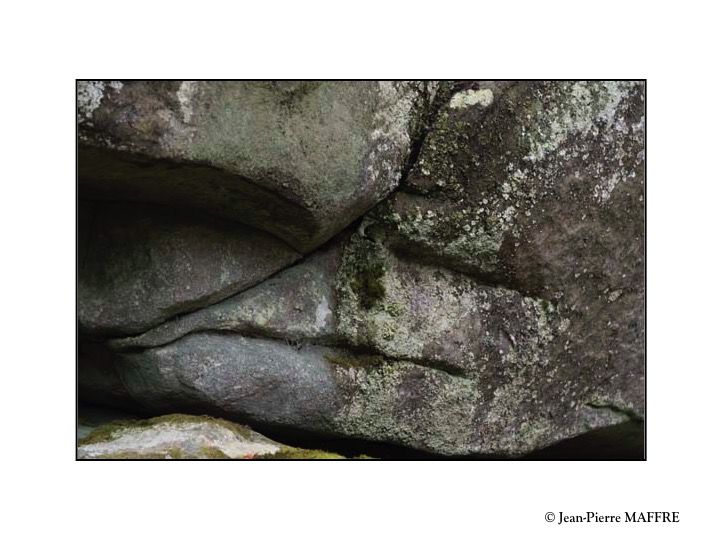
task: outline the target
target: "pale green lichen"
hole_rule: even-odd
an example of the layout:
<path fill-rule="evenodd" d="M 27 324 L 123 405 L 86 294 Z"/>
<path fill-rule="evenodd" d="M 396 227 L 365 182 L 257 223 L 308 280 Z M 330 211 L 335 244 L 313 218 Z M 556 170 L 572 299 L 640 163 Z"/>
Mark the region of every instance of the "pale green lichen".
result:
<path fill-rule="evenodd" d="M 570 83 L 559 83 L 555 92 L 549 92 L 550 99 L 546 101 L 547 105 L 535 111 L 536 117 L 526 124 L 533 127 L 523 132 L 530 145 L 530 151 L 524 159 L 532 162 L 539 161 L 556 150 L 572 136 L 577 134 L 584 136 L 597 129 L 600 124 L 609 125 L 613 124 L 621 102 L 627 97 L 628 93 L 637 83 L 630 81 L 579 81 Z"/>
<path fill-rule="evenodd" d="M 497 272 L 500 247 L 518 246 L 530 229 L 544 217 L 536 208 L 544 198 L 552 196 L 560 179 L 566 178 L 570 171 L 583 171 L 593 198 L 600 205 L 606 204 L 618 186 L 637 177 L 642 158 L 625 152 L 622 143 L 630 137 L 638 142 L 643 136 L 643 121 L 630 120 L 628 112 L 633 103 L 632 96 L 641 89 L 641 82 L 588 82 L 579 81 L 511 85 L 491 105 L 492 112 L 478 122 L 476 110 L 460 107 L 461 97 L 472 95 L 466 91 L 455 94 L 455 108 L 451 103 L 441 112 L 427 137 L 417 162 L 408 179 L 407 190 L 376 209 L 373 215 L 396 233 L 408 247 L 460 270 L 485 275 Z M 584 172 L 582 163 L 591 156 L 595 167 Z"/>
<path fill-rule="evenodd" d="M 443 257 L 465 259 L 485 266 L 487 270 L 494 268 L 497 253 L 500 248 L 503 228 L 495 226 L 502 223 L 505 219 L 495 220 L 490 216 L 485 214 L 487 208 L 482 205 L 475 208 L 460 208 L 437 215 L 431 210 L 424 212 L 416 206 L 413 212 L 401 215 L 396 212 L 386 218 L 385 223 L 389 224 L 405 238 L 431 250 L 439 252 Z"/>
<path fill-rule="evenodd" d="M 81 80 L 77 82 L 77 102 L 78 122 L 83 123 L 92 124 L 92 119 L 94 111 L 99 108 L 105 95 L 107 87 L 117 93 L 124 87 L 123 82 L 115 80 L 111 81 L 87 80 Z"/>
<path fill-rule="evenodd" d="M 149 459 L 153 460 L 172 459 L 184 459 L 188 460 L 209 459 L 230 459 L 228 456 L 217 448 L 207 447 L 200 448 L 196 453 L 189 453 L 181 448 L 170 447 L 162 451 L 152 452 L 142 451 L 142 452 L 127 450 L 128 451 L 110 452 L 98 456 L 103 459 L 115 460 L 138 459 L 144 460 Z"/>
<path fill-rule="evenodd" d="M 180 107 L 183 121 L 185 124 L 189 124 L 192 119 L 193 111 L 192 100 L 198 89 L 198 85 L 197 81 L 182 81 L 179 88 L 176 93 Z"/>
<path fill-rule="evenodd" d="M 382 365 L 378 369 L 354 372 L 351 380 L 346 381 L 353 387 L 350 399 L 333 421 L 339 432 L 379 441 L 390 441 L 414 448 L 434 451 L 447 454 L 467 453 L 472 440 L 475 406 L 482 401 L 480 393 L 473 381 L 406 362 L 395 362 Z M 407 402 L 407 394 L 416 396 L 411 403 Z"/>

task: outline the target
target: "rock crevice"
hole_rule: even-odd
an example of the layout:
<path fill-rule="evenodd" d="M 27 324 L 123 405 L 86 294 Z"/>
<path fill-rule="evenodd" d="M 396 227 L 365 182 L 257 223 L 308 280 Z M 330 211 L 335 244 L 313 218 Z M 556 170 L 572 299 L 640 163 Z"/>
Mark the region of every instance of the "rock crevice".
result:
<path fill-rule="evenodd" d="M 259 426 L 393 445 L 440 456 L 515 457 L 644 418 L 644 83 L 631 81 L 293 82 L 220 82 L 86 81 L 79 85 L 79 262 L 80 396 L 87 401 L 151 413 L 204 412 Z"/>

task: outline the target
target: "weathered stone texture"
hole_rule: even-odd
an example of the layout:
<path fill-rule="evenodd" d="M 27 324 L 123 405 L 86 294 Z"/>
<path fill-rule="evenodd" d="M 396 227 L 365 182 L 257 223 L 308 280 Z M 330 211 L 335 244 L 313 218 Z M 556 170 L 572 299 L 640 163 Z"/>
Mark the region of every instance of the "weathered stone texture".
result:
<path fill-rule="evenodd" d="M 468 81 L 451 85 L 404 83 L 149 83 L 86 85 L 81 105 L 81 192 L 93 200 L 81 215 L 79 313 L 83 340 L 80 375 L 81 395 L 90 400 L 149 411 L 207 411 L 256 426 L 288 428 L 333 438 L 343 437 L 388 443 L 442 455 L 519 456 L 576 436 L 642 422 L 645 413 L 644 330 L 644 83 L 626 81 L 564 82 Z M 115 197 L 171 204 L 171 210 L 103 203 L 96 199 Z M 175 214 L 190 205 L 224 217 L 216 221 L 199 213 Z M 412 148 L 414 160 L 402 182 L 399 177 Z"/>
<path fill-rule="evenodd" d="M 243 426 L 216 418 L 176 414 L 154 418 L 150 420 L 134 420 L 118 422 L 103 425 L 90 432 L 85 438 L 78 442 L 78 459 L 248 459 L 277 453 L 285 447 Z"/>

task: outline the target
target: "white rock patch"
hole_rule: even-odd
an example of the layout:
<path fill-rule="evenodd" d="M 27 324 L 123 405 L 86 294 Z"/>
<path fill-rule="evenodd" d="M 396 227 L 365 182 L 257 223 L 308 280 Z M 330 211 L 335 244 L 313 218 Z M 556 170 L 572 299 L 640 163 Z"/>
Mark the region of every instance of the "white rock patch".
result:
<path fill-rule="evenodd" d="M 81 122 L 84 119 L 91 119 L 94 111 L 99 107 L 104 95 L 105 85 L 102 81 L 79 81 L 77 88 L 77 96 L 78 118 Z"/>
<path fill-rule="evenodd" d="M 331 314 L 331 310 L 329 308 L 329 303 L 327 298 L 323 296 L 322 301 L 318 304 L 315 315 L 315 326 L 318 330 L 322 330 L 326 325 Z"/>
<path fill-rule="evenodd" d="M 493 92 L 489 89 L 481 89 L 479 90 L 468 90 L 456 93 L 452 98 L 449 106 L 453 109 L 463 109 L 471 106 L 478 105 L 483 107 L 487 107 L 493 103 L 494 97 Z"/>
<path fill-rule="evenodd" d="M 183 81 L 180 86 L 177 92 L 178 99 L 183 117 L 183 123 L 189 124 L 193 114 L 192 100 L 197 88 L 197 81 Z"/>
<path fill-rule="evenodd" d="M 280 450 L 280 446 L 258 434 L 246 438 L 228 428 L 209 421 L 199 420 L 195 422 L 185 422 L 181 423 L 163 422 L 153 426 L 119 428 L 115 436 L 112 440 L 82 445 L 79 448 L 81 458 L 101 457 L 126 452 L 132 452 L 140 455 L 147 454 L 168 453 L 174 449 L 181 450 L 184 455 L 203 455 L 199 452 L 204 448 L 219 450 L 231 459 L 266 454 L 273 454 Z"/>

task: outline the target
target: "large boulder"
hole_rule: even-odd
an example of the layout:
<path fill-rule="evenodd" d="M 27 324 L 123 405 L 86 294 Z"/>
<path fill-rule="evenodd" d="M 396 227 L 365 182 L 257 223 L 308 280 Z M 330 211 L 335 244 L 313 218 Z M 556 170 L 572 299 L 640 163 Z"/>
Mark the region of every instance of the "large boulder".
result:
<path fill-rule="evenodd" d="M 628 401 L 622 369 L 610 373 L 604 364 L 589 365 L 558 353 L 567 350 L 571 323 L 555 304 L 501 287 L 491 287 L 467 274 L 397 258 L 368 227 L 350 238 L 234 298 L 163 325 L 140 336 L 112 341 L 117 352 L 93 351 L 92 358 L 110 358 L 105 394 L 115 395 L 118 380 L 135 405 L 149 411 L 207 409 L 257 425 L 281 426 L 329 436 L 367 439 L 445 455 L 517 456 L 587 432 L 639 420 L 640 414 Z M 336 312 L 319 327 L 317 313 Z M 81 368 L 81 382 L 95 372 Z M 343 262 L 337 263 L 338 247 L 342 247 Z"/>
<path fill-rule="evenodd" d="M 423 82 L 243 82 L 81 81 L 78 86 L 79 170 L 81 194 L 86 197 L 147 201 L 201 209 L 269 231 L 299 250 L 307 251 L 319 245 L 385 197 L 397 186 L 412 145 L 426 119 L 437 85 Z"/>
<path fill-rule="evenodd" d="M 388 199 L 365 214 L 359 225 L 295 265 L 223 301 L 165 322 L 140 334 L 87 345 L 81 350 L 80 395 L 146 411 L 203 410 L 258 426 L 288 428 L 321 435 L 381 442 L 443 455 L 518 456 L 581 436 L 609 437 L 628 432 L 637 435 L 644 416 L 644 87 L 633 82 L 459 83 L 440 110 L 404 183 Z"/>

